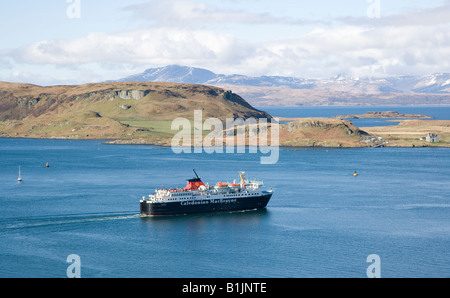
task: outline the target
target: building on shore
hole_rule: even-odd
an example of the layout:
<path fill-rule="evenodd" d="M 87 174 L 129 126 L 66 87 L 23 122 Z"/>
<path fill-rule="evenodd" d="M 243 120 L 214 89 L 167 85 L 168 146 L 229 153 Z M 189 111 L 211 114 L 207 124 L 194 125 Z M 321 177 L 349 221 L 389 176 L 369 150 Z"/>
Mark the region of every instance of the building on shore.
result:
<path fill-rule="evenodd" d="M 429 133 L 426 137 L 425 139 L 427 141 L 425 142 L 436 143 L 440 142 L 439 138 L 439 134 L 437 133 Z"/>

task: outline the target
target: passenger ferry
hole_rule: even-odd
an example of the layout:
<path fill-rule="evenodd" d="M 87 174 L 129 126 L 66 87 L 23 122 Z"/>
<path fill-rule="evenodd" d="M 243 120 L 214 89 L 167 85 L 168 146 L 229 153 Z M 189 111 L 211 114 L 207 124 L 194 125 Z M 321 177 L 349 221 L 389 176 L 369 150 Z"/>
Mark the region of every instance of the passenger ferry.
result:
<path fill-rule="evenodd" d="M 162 189 L 156 189 L 154 193 L 140 200 L 140 215 L 147 217 L 192 214 L 202 213 L 223 212 L 242 211 L 264 209 L 267 205 L 273 194 L 273 190 L 263 190 L 264 182 L 255 180 L 245 180 L 245 172 L 239 172 L 240 179 L 240 183 L 219 182 L 212 186 L 203 183 L 201 179 L 194 170 L 196 177 L 188 180 L 186 188 Z"/>

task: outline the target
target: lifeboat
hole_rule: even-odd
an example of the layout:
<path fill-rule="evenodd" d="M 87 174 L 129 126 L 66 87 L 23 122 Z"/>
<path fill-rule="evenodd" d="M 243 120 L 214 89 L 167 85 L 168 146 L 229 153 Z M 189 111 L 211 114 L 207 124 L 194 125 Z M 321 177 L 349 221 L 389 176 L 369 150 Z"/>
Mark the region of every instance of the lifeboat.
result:
<path fill-rule="evenodd" d="M 226 192 L 228 189 L 228 185 L 229 184 L 220 182 L 216 184 L 215 189 L 220 192 Z"/>
<path fill-rule="evenodd" d="M 240 189 L 241 186 L 239 185 L 241 184 L 233 183 L 229 185 L 230 188 L 234 190 L 236 190 Z"/>

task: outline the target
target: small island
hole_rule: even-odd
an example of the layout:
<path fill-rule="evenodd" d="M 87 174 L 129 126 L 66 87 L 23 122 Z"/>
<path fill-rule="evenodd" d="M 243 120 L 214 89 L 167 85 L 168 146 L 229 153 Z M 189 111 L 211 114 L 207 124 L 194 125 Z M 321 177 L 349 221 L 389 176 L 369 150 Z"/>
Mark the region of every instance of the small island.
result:
<path fill-rule="evenodd" d="M 426 115 L 410 114 L 400 114 L 399 112 L 395 111 L 386 111 L 382 112 L 366 112 L 365 114 L 357 115 L 338 115 L 333 118 L 342 119 L 432 119 L 434 118 Z"/>

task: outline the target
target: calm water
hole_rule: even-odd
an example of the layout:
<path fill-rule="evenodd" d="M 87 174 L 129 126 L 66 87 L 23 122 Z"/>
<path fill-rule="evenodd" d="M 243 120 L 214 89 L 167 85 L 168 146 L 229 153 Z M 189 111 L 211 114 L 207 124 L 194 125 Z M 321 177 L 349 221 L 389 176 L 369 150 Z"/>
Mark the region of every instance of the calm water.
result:
<path fill-rule="evenodd" d="M 441 148 L 315 149 L 281 149 L 279 162 L 274 165 L 261 165 L 259 154 L 174 154 L 170 149 L 147 146 L 108 146 L 99 141 L 80 141 L 0 139 L 0 277 L 66 277 L 67 257 L 74 253 L 81 257 L 81 277 L 366 277 L 366 257 L 375 253 L 381 257 L 381 277 L 450 277 L 450 150 Z M 138 217 L 139 199 L 162 186 L 185 186 L 185 179 L 193 177 L 193 167 L 206 182 L 237 179 L 237 172 L 245 170 L 250 178 L 261 178 L 275 193 L 266 210 L 262 211 L 147 219 Z M 18 166 L 21 165 L 23 182 L 17 183 Z M 360 173 L 358 177 L 352 176 L 355 169 Z M 44 167 L 48 161 L 51 168 Z"/>
<path fill-rule="evenodd" d="M 273 107 L 263 107 L 259 109 L 269 112 L 272 116 L 279 117 L 333 117 L 337 115 L 355 115 L 364 114 L 371 111 L 375 112 L 388 111 L 396 111 L 402 114 L 418 114 L 430 116 L 435 120 L 450 120 L 450 106 L 365 106 L 343 107 L 333 107 L 283 107 L 279 108 Z M 368 127 L 381 126 L 396 125 L 399 123 L 390 121 L 395 119 L 351 119 L 351 122 L 358 127 Z"/>

